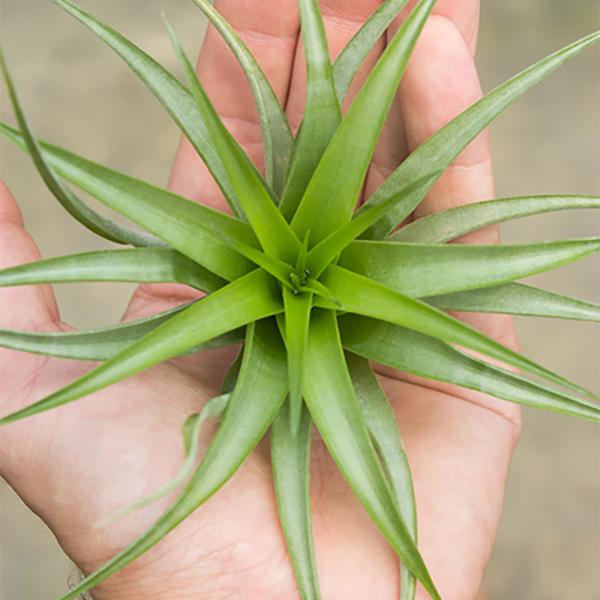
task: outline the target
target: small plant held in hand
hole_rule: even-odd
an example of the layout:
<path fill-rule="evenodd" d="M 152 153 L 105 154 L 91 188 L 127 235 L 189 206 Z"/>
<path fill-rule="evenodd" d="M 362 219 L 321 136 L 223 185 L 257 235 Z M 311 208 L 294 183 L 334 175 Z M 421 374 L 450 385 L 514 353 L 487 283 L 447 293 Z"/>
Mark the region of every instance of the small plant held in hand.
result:
<path fill-rule="evenodd" d="M 224 126 L 171 27 L 166 25 L 186 79 L 185 85 L 128 40 L 68 0 L 52 1 L 92 30 L 122 58 L 166 108 L 206 164 L 232 210 L 233 217 L 112 170 L 35 138 L 25 116 L 3 57 L 1 63 L 19 128 L 0 124 L 0 133 L 29 153 L 51 192 L 71 215 L 102 238 L 133 248 L 89 253 L 47 260 L 0 271 L 0 286 L 85 281 L 118 281 L 185 284 L 207 294 L 201 299 L 165 313 L 94 332 L 49 334 L 0 330 L 0 347 L 69 359 L 100 361 L 100 365 L 63 389 L 0 420 L 2 426 L 76 401 L 170 359 L 207 349 L 244 344 L 226 379 L 223 393 L 185 423 L 183 431 L 188 459 L 176 479 L 132 509 L 156 501 L 185 484 L 177 500 L 147 532 L 66 596 L 67 600 L 95 587 L 148 551 L 222 487 L 269 430 L 274 482 L 282 528 L 302 598 L 320 598 L 311 528 L 309 498 L 311 433 L 314 424 L 337 465 L 402 564 L 401 599 L 414 599 L 418 581 L 433 598 L 441 598 L 417 548 L 417 520 L 411 474 L 392 410 L 371 365 L 380 364 L 417 376 L 473 389 L 501 399 L 598 422 L 600 409 L 589 392 L 450 316 L 445 310 L 600 321 L 599 306 L 514 282 L 599 252 L 600 239 L 582 239 L 521 245 L 474 246 L 447 243 L 488 226 L 531 215 L 576 208 L 600 208 L 600 198 L 585 196 L 536 196 L 486 201 L 443 211 L 397 228 L 409 217 L 457 156 L 510 104 L 560 66 L 600 40 L 594 33 L 547 57 L 489 93 L 412 152 L 361 208 L 356 208 L 377 143 L 413 49 L 436 1 L 421 0 L 404 21 L 345 114 L 340 109 L 360 65 L 407 1 L 388 0 L 372 15 L 332 65 L 317 1 L 299 0 L 307 68 L 307 99 L 303 124 L 295 137 L 273 90 L 246 46 L 208 0 L 193 0 L 223 37 L 242 66 L 254 95 L 263 133 L 265 173 L 261 174 Z M 65 183 L 73 184 L 143 228 L 144 232 L 118 225 L 89 208 Z M 196 467 L 200 426 L 207 417 L 221 421 L 210 447 Z M 501 362 L 513 370 L 495 366 L 467 351 Z M 538 378 L 538 383 L 515 373 L 514 368 Z"/>

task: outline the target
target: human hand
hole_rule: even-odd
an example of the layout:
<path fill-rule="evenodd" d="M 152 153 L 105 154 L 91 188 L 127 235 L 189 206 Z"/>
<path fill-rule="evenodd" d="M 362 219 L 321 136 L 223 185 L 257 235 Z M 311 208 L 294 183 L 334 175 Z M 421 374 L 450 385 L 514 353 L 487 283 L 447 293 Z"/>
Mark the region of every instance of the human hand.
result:
<path fill-rule="evenodd" d="M 132 541 L 157 518 L 167 504 L 161 502 L 111 526 L 97 527 L 103 518 L 157 487 L 176 471 L 182 459 L 180 427 L 185 418 L 216 394 L 231 356 L 213 352 L 163 365 L 83 401 L 4 429 L 0 443 L 2 473 L 31 507 L 49 524 L 67 552 L 88 573 Z M 382 381 L 394 405 L 413 468 L 419 509 L 421 550 L 443 597 L 451 599 L 475 598 L 496 530 L 508 462 L 518 431 L 518 409 L 491 398 L 386 372 Z M 260 447 L 226 487 L 151 552 L 94 592 L 95 598 L 139 598 L 298 597 L 277 521 L 267 451 Z M 478 21 L 478 3 L 468 0 L 441 1 L 413 57 L 367 182 L 367 196 L 413 148 L 477 98 L 480 90 L 472 60 Z M 398 575 L 397 561 L 317 440 L 314 452 L 314 530 L 324 598 L 397 597 Z M 294 0 L 263 2 L 257 10 L 238 0 L 223 0 L 216 5 L 237 28 L 262 65 L 287 108 L 293 127 L 299 124 L 303 108 L 304 68 L 297 42 L 298 18 Z M 227 124 L 246 150 L 260 162 L 260 131 L 244 76 L 217 35 L 210 31 L 200 60 L 200 75 Z M 10 412 L 70 382 L 90 367 L 83 365 L 0 351 L 0 392 Z M 467 201 L 485 199 L 493 194 L 487 142 L 483 137 L 473 143 L 420 207 L 421 214 Z M 1 290 L 0 296 L 1 327 L 47 330 L 63 329 L 49 288 Z M 187 143 L 182 142 L 170 186 L 183 195 L 225 208 L 217 189 Z M 4 266 L 38 259 L 37 251 L 22 229 L 15 204 L 5 189 L 0 204 L 0 258 Z M 332 51 L 337 53 L 378 2 L 323 2 Z M 153 313 L 190 299 L 189 289 L 172 286 L 145 286 L 137 292 L 126 315 L 129 319 Z M 510 321 L 496 317 L 479 318 L 476 324 L 504 342 L 515 344 Z M 478 242 L 494 242 L 496 230 L 478 233 Z M 376 58 L 377 51 L 370 59 L 362 77 Z"/>

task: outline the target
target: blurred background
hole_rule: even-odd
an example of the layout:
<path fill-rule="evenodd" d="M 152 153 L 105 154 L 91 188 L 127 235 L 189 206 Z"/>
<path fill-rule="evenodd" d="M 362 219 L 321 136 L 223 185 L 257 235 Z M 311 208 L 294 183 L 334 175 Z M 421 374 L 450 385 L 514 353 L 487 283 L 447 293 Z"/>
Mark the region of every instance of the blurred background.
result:
<path fill-rule="evenodd" d="M 135 176 L 164 185 L 179 134 L 167 115 L 137 80 L 98 40 L 45 0 L 1 0 L 1 37 L 34 128 L 40 136 Z M 489 600 L 590 600 L 600 598 L 599 547 L 599 433 L 592 425 L 526 409 L 523 435 L 512 466 L 504 515 L 495 552 L 485 581 Z M 539 193 L 598 193 L 599 125 L 599 53 L 589 51 L 517 103 L 491 128 L 499 196 Z M 486 91 L 541 57 L 598 27 L 600 6 L 597 0 L 505 0 L 501 2 L 483 1 L 479 63 Z M 0 599 L 5 600 L 51 600 L 65 592 L 71 565 L 46 527 L 2 484 L 0 491 Z M 103 246 L 67 215 L 47 193 L 27 158 L 2 141 L 1 173 L 19 200 L 28 226 L 47 258 Z M 190 51 L 198 51 L 205 25 L 200 15 L 189 3 L 172 0 L 80 0 L 81 5 L 118 28 L 166 65 L 176 70 L 176 63 L 163 30 L 159 11 L 165 10 Z M 592 389 L 599 390 L 599 330 L 593 326 L 559 321 L 518 321 L 524 353 Z M 118 321 L 132 289 L 126 285 L 91 284 L 58 288 L 64 320 L 85 328 Z M 530 219 L 504 228 L 506 242 L 557 239 L 600 234 L 598 217 L 588 212 Z M 600 301 L 599 263 L 591 259 L 535 279 L 535 284 L 589 300 Z M 12 115 L 2 95 L 2 119 L 12 121 Z"/>

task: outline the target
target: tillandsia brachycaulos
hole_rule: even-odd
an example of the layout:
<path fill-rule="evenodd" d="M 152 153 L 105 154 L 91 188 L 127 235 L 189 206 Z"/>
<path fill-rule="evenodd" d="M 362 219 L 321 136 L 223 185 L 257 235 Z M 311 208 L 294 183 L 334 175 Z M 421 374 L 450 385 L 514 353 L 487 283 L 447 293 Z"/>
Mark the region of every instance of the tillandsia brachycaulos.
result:
<path fill-rule="evenodd" d="M 144 506 L 180 490 L 175 500 L 151 528 L 62 598 L 68 600 L 99 585 L 150 550 L 219 490 L 234 474 L 270 429 L 271 467 L 282 529 L 302 599 L 320 598 L 310 512 L 310 465 L 312 432 L 316 428 L 335 463 L 401 563 L 400 598 L 415 598 L 418 582 L 434 600 L 441 597 L 418 549 L 416 505 L 410 469 L 392 407 L 375 373 L 374 365 L 483 393 L 507 401 L 599 422 L 600 409 L 591 393 L 448 314 L 452 311 L 600 321 L 599 306 L 515 282 L 599 252 L 600 239 L 581 239 L 520 245 L 449 244 L 467 234 L 510 220 L 553 211 L 600 208 L 598 196 L 544 196 L 507 198 L 470 204 L 407 221 L 456 158 L 509 105 L 560 66 L 600 40 L 600 33 L 590 34 L 529 67 L 482 98 L 417 147 L 363 203 L 359 202 L 374 152 L 410 58 L 436 1 L 422 0 L 410 9 L 346 111 L 341 108 L 362 63 L 405 5 L 407 0 L 385 0 L 332 63 L 319 4 L 316 0 L 298 0 L 308 80 L 304 120 L 295 135 L 274 90 L 242 39 L 208 0 L 192 0 L 220 34 L 243 69 L 253 94 L 262 132 L 265 173 L 261 172 L 226 128 L 169 23 L 167 29 L 185 77 L 183 84 L 137 46 L 68 0 L 52 1 L 90 29 L 121 57 L 165 107 L 204 162 L 231 208 L 231 216 L 105 167 L 36 138 L 27 121 L 3 55 L 0 62 L 19 128 L 0 124 L 0 134 L 30 154 L 47 187 L 73 217 L 100 237 L 132 248 L 88 253 L 40 261 L 0 271 L 0 287 L 90 281 L 184 284 L 205 295 L 172 310 L 98 331 L 53 333 L 0 330 L 0 346 L 11 350 L 101 363 L 58 391 L 0 419 L 3 427 L 83 398 L 172 359 L 214 349 L 242 345 L 221 392 L 183 424 L 187 460 L 175 479 L 131 508 Z M 67 184 L 74 185 L 145 230 L 120 226 L 89 207 Z M 200 429 L 206 418 L 220 421 L 215 435 L 200 461 Z"/>

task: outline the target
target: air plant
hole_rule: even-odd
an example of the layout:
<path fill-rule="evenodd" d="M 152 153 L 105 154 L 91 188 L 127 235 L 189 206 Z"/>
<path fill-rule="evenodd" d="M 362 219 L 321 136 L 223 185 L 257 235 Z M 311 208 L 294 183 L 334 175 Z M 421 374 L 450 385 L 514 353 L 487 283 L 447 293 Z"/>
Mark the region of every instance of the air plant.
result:
<path fill-rule="evenodd" d="M 0 271 L 0 286 L 79 281 L 181 282 L 207 294 L 198 301 L 148 318 L 92 332 L 48 334 L 0 330 L 0 346 L 50 356 L 97 361 L 101 364 L 63 389 L 0 420 L 2 426 L 73 402 L 172 358 L 205 349 L 244 344 L 226 380 L 225 392 L 186 422 L 184 432 L 188 460 L 177 478 L 138 507 L 185 485 L 175 502 L 148 531 L 62 599 L 67 600 L 95 587 L 149 550 L 223 486 L 270 428 L 273 475 L 281 523 L 302 598 L 319 598 L 308 497 L 311 430 L 316 426 L 334 460 L 402 564 L 401 598 L 414 598 L 418 580 L 435 600 L 440 597 L 417 548 L 416 510 L 409 466 L 391 407 L 374 374 L 372 363 L 491 394 L 501 399 L 598 422 L 600 410 L 587 391 L 448 315 L 447 310 L 599 321 L 599 306 L 514 282 L 600 251 L 600 239 L 582 239 L 521 245 L 474 246 L 446 243 L 489 225 L 536 214 L 575 208 L 600 208 L 600 197 L 546 196 L 499 199 L 446 210 L 399 228 L 461 151 L 520 95 L 600 39 L 596 32 L 552 54 L 493 90 L 416 149 L 359 210 L 356 206 L 378 138 L 409 59 L 436 0 L 421 0 L 403 23 L 344 116 L 340 108 L 360 64 L 403 7 L 406 0 L 386 0 L 332 65 L 317 1 L 299 0 L 308 76 L 306 110 L 302 126 L 295 137 L 272 89 L 250 52 L 208 0 L 193 0 L 223 37 L 245 71 L 254 95 L 263 131 L 265 174 L 261 174 L 224 126 L 171 27 L 169 33 L 185 75 L 185 85 L 127 39 L 68 0 L 52 1 L 89 28 L 119 55 L 165 107 L 207 165 L 233 212 L 232 217 L 92 162 L 56 146 L 36 140 L 27 122 L 3 58 L 2 67 L 20 129 L 1 124 L 1 134 L 28 152 L 51 192 L 72 216 L 101 237 L 132 248 L 88 253 L 47 260 Z M 92 210 L 67 186 L 67 181 L 143 228 L 143 232 L 118 225 Z M 209 448 L 196 468 L 200 426 L 207 417 L 222 421 Z M 471 356 L 468 350 L 505 364 L 510 370 Z M 516 368 L 537 381 L 514 373 Z"/>

